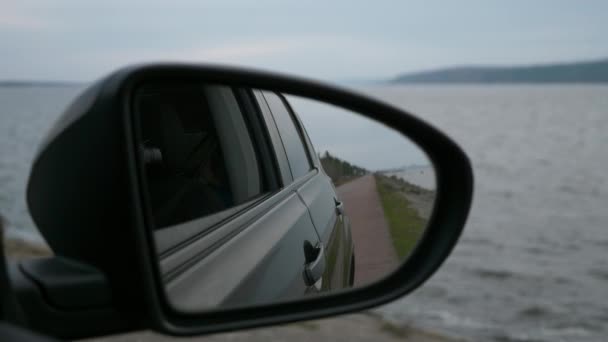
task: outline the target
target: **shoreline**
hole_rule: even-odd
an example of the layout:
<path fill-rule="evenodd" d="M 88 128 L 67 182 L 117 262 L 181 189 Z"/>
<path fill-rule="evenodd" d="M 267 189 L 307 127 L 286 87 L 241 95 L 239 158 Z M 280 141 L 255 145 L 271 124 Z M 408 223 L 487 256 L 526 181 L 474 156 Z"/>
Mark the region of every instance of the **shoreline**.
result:
<path fill-rule="evenodd" d="M 54 254 L 53 253 L 49 246 L 39 237 L 33 233 L 15 230 L 16 229 L 3 229 L 2 233 L 5 256 L 9 260 L 19 260 L 27 258 L 31 258 L 51 256 Z"/>
<path fill-rule="evenodd" d="M 375 174 L 377 192 L 380 198 L 383 214 L 388 224 L 388 229 L 390 233 L 390 239 L 395 250 L 400 260 L 406 260 L 417 245 L 426 230 L 433 206 L 434 202 L 435 192 L 423 188 L 403 180 L 395 176 L 388 177 L 380 174 Z"/>
<path fill-rule="evenodd" d="M 413 183 L 396 175 L 383 175 L 392 188 L 406 198 L 413 208 L 417 211 L 420 218 L 426 221 L 429 220 L 432 213 L 436 192 Z"/>

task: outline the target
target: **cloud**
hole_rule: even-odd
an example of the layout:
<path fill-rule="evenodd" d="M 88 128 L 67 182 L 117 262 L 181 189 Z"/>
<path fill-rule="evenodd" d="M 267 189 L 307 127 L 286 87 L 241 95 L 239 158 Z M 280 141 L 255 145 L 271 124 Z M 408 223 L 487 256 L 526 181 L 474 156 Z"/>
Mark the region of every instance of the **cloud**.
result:
<path fill-rule="evenodd" d="M 45 28 L 46 23 L 38 18 L 34 18 L 33 16 L 22 13 L 23 11 L 15 7 L 13 3 L 2 3 L 2 9 L 0 12 L 0 29 L 19 30 L 28 30 L 32 31 L 39 30 Z"/>
<path fill-rule="evenodd" d="M 292 42 L 284 40 L 268 40 L 266 41 L 249 42 L 230 45 L 214 47 L 206 49 L 205 48 L 198 50 L 192 51 L 191 55 L 198 59 L 218 61 L 227 60 L 245 60 L 251 58 L 267 57 L 284 53 L 297 46 Z"/>
<path fill-rule="evenodd" d="M 169 47 L 110 49 L 99 51 L 82 51 L 77 59 L 90 64 L 93 69 L 106 72 L 111 69 L 128 64 L 150 62 L 205 62 L 242 65 L 275 70 L 328 79 L 346 77 L 350 75 L 361 76 L 356 73 L 371 68 L 376 75 L 380 73 L 392 74 L 390 65 L 399 62 L 408 46 L 398 46 L 386 42 L 344 35 L 294 35 L 283 37 L 279 36 L 218 43 L 199 42 L 194 45 L 179 47 Z"/>
<path fill-rule="evenodd" d="M 201 45 L 179 48 L 163 48 L 162 46 L 152 49 L 123 49 L 99 53 L 93 52 L 94 56 L 91 56 L 93 61 L 104 64 L 120 64 L 138 62 L 161 61 L 194 62 L 245 62 L 252 59 L 256 59 L 281 55 L 295 47 L 295 44 L 286 40 L 268 40 L 237 42 L 206 47 Z"/>
<path fill-rule="evenodd" d="M 215 39 L 211 41 L 199 40 L 193 43 L 190 39 L 183 42 L 164 40 L 159 40 L 155 45 L 144 39 L 131 46 L 124 44 L 111 46 L 103 42 L 89 46 L 84 45 L 68 54 L 56 49 L 46 54 L 46 78 L 56 78 L 65 79 L 67 75 L 79 75 L 79 79 L 88 81 L 125 65 L 156 62 L 213 63 L 244 66 L 265 69 L 332 81 L 359 78 L 372 80 L 392 77 L 407 66 L 411 68 L 424 68 L 437 61 L 437 56 L 446 56 L 438 46 L 422 46 L 411 43 L 396 44 L 390 40 L 363 36 L 332 34 L 302 34 L 249 37 L 239 40 L 227 38 L 223 41 Z"/>

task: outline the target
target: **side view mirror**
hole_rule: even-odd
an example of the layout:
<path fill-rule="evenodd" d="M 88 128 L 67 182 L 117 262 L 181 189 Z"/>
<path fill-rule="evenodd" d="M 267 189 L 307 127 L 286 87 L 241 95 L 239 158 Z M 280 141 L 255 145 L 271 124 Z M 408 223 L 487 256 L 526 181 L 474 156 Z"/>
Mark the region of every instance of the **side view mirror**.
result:
<path fill-rule="evenodd" d="M 31 301 L 33 291 L 16 291 L 23 310 L 39 331 L 72 338 L 144 328 L 175 335 L 191 335 L 304 320 L 360 310 L 383 304 L 409 293 L 425 282 L 447 258 L 461 233 L 472 201 L 473 178 L 470 163 L 462 150 L 444 134 L 413 115 L 363 95 L 310 80 L 252 70 L 213 66 L 158 64 L 121 69 L 90 86 L 72 104 L 50 132 L 32 167 L 27 196 L 32 218 L 57 257 L 23 264 L 15 271 L 37 280 L 27 286 L 47 295 Z M 78 331 L 53 327 L 60 315 L 64 325 L 79 324 Z M 44 272 L 50 269 L 60 269 L 61 273 Z"/>

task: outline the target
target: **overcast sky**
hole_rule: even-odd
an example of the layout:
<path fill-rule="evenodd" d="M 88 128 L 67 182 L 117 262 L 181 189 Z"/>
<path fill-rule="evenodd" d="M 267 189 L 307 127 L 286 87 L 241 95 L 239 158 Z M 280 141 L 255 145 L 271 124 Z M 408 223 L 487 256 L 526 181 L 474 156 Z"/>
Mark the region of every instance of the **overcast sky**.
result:
<path fill-rule="evenodd" d="M 412 142 L 399 133 L 383 125 L 361 116 L 353 112 L 311 100 L 288 95 L 289 102 L 300 118 L 317 152 L 323 154 L 326 150 L 331 154 L 358 166 L 363 167 L 371 171 L 384 170 L 409 166 L 431 165 L 430 161 L 424 152 Z"/>
<path fill-rule="evenodd" d="M 394 76 L 399 73 L 459 64 L 518 64 L 600 58 L 608 56 L 608 1 L 530 1 L 430 1 L 307 1 L 167 1 L 134 1 L 126 5 L 121 1 L 101 1 L 93 4 L 89 1 L 0 1 L 0 79 L 26 79 L 90 81 L 119 66 L 141 61 L 207 61 L 260 67 L 329 80 L 378 79 Z"/>

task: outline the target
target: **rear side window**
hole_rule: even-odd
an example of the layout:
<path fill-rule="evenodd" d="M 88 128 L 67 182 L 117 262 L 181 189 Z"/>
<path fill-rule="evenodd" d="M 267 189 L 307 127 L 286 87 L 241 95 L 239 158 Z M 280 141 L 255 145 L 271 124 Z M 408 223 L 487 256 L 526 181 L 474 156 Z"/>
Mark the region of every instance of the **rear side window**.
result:
<path fill-rule="evenodd" d="M 296 179 L 301 177 L 308 173 L 311 169 L 311 165 L 303 139 L 293 117 L 283 101 L 277 94 L 270 92 L 264 92 L 264 96 L 275 120 L 278 129 L 285 149 L 290 166 L 293 178 Z"/>
<path fill-rule="evenodd" d="M 140 92 L 137 103 L 139 113 L 142 139 L 141 144 L 149 200 L 155 228 L 161 228 L 171 226 L 217 213 L 242 204 L 269 190 L 264 185 L 258 159 L 242 110 L 232 89 L 227 87 L 216 86 L 194 87 L 147 89 Z"/>

